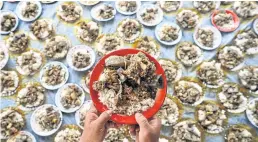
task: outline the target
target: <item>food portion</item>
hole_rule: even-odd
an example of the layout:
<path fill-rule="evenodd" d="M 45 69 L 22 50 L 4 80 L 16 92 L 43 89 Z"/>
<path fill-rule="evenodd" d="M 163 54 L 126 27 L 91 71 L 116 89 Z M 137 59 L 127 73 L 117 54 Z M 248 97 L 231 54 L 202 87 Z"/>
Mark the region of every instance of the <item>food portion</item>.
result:
<path fill-rule="evenodd" d="M 159 1 L 158 4 L 164 12 L 172 12 L 176 11 L 180 8 L 181 2 L 179 1 Z"/>
<path fill-rule="evenodd" d="M 204 92 L 203 88 L 198 82 L 191 80 L 186 79 L 182 79 L 176 83 L 174 88 L 175 94 L 174 94 L 183 104 L 195 106 L 199 104 L 203 101 L 204 96 Z"/>
<path fill-rule="evenodd" d="M 257 4 L 254 3 L 256 2 L 248 1 L 235 1 L 233 5 L 233 8 L 236 13 L 239 17 L 246 18 L 252 17 L 258 14 L 258 8 Z"/>
<path fill-rule="evenodd" d="M 64 82 L 66 82 L 66 75 L 67 73 L 65 69 L 60 65 L 53 65 L 55 64 L 51 65 L 44 71 L 41 81 L 46 84 L 50 86 L 54 86 L 62 84 Z"/>
<path fill-rule="evenodd" d="M 210 102 L 206 101 L 204 102 L 198 106 L 197 107 L 195 114 L 196 115 L 196 119 L 202 127 L 203 129 L 209 133 L 216 134 L 221 133 L 224 129 L 224 124 L 225 124 L 227 119 L 226 112 L 224 109 L 214 102 Z"/>
<path fill-rule="evenodd" d="M 228 69 L 233 70 L 237 67 L 243 63 L 244 59 L 244 53 L 236 46 L 226 46 L 222 48 L 221 48 L 218 53 L 217 57 L 219 62 L 220 62 L 222 66 Z"/>
<path fill-rule="evenodd" d="M 184 120 L 180 122 L 173 126 L 173 131 L 171 137 L 173 142 L 201 142 L 202 140 L 203 135 L 200 129 L 197 125 L 196 122 L 190 119 L 188 120 Z"/>
<path fill-rule="evenodd" d="M 102 103 L 115 113 L 122 115 L 132 115 L 137 112 L 141 112 L 145 111 L 154 105 L 154 101 L 158 87 L 160 86 L 159 82 L 160 76 L 156 75 L 155 70 L 156 72 L 156 67 L 154 63 L 149 60 L 147 56 L 144 53 L 140 52 L 136 54 L 130 54 L 126 56 L 112 56 L 108 57 L 105 61 L 105 68 L 98 81 L 95 81 L 93 85 L 93 89 L 99 92 L 99 98 Z"/>
<path fill-rule="evenodd" d="M 55 107 L 47 104 L 48 105 L 44 105 L 37 109 L 33 112 L 32 117 L 34 117 L 35 118 L 30 118 L 34 120 L 32 124 L 33 130 L 36 130 L 38 132 L 48 132 L 52 131 L 56 129 L 62 124 L 59 123 L 62 123 L 62 115 L 60 111 Z"/>
<path fill-rule="evenodd" d="M 136 11 L 138 6 L 136 1 L 119 1 L 118 4 L 119 7 L 118 7 L 121 11 L 126 12 L 130 12 L 131 13 Z"/>
<path fill-rule="evenodd" d="M 155 23 L 155 22 L 157 19 L 159 15 L 159 9 L 154 7 L 150 7 L 145 9 L 144 9 L 140 15 L 143 21 L 149 23 Z"/>
<path fill-rule="evenodd" d="M 258 100 L 256 99 L 255 99 L 251 101 L 248 105 L 246 112 L 247 118 L 248 116 L 249 121 L 251 121 L 254 126 L 255 124 L 256 128 L 258 125 Z"/>
<path fill-rule="evenodd" d="M 82 21 L 82 23 L 81 21 L 77 27 L 76 25 L 76 36 L 83 41 L 91 43 L 95 41 L 98 37 L 100 33 L 100 25 L 93 21 L 88 22 L 84 21 Z"/>
<path fill-rule="evenodd" d="M 57 12 L 57 16 L 58 16 L 63 20 L 67 22 L 74 22 L 78 20 L 82 15 L 83 14 L 83 10 L 81 6 L 76 3 L 72 2 L 65 2 L 61 4 L 58 8 Z"/>
<path fill-rule="evenodd" d="M 40 8 L 36 2 L 32 1 L 26 1 L 28 2 L 23 2 L 20 4 L 21 14 L 24 18 L 28 19 L 32 19 L 36 17 L 37 17 L 38 13 L 39 15 L 40 9 Z"/>
<path fill-rule="evenodd" d="M 166 59 L 159 59 L 159 62 L 163 69 L 165 73 L 166 77 L 168 83 L 174 83 L 180 79 L 182 75 L 182 67 L 174 61 Z"/>
<path fill-rule="evenodd" d="M 221 5 L 228 5 L 233 3 L 233 1 L 220 1 Z"/>
<path fill-rule="evenodd" d="M 85 73 L 87 74 L 83 77 L 82 82 L 82 86 L 84 90 L 88 93 L 89 93 L 89 87 L 90 79 L 92 71 L 89 71 Z"/>
<path fill-rule="evenodd" d="M 30 25 L 30 30 L 34 36 L 38 39 L 43 40 L 53 35 L 54 34 L 54 30 L 53 25 L 51 20 L 45 19 L 40 19 L 34 22 Z"/>
<path fill-rule="evenodd" d="M 16 16 L 15 14 L 14 16 L 14 13 L 5 12 L 1 12 L 0 16 L 1 22 L 1 32 L 8 32 L 13 31 L 18 21 L 16 20 L 18 20 Z"/>
<path fill-rule="evenodd" d="M 199 63 L 202 59 L 202 54 L 203 54 L 201 49 L 197 46 L 191 43 L 187 42 L 183 42 L 179 44 L 176 50 L 176 55 L 179 60 L 186 66 L 193 66 Z"/>
<path fill-rule="evenodd" d="M 14 53 L 21 53 L 27 49 L 29 45 L 29 38 L 26 34 L 22 33 L 18 32 L 20 33 L 10 33 L 10 35 L 8 39 L 6 41 L 6 45 L 9 51 L 13 52 Z"/>
<path fill-rule="evenodd" d="M 128 138 L 126 137 L 128 137 L 127 134 L 128 136 L 126 129 L 124 128 L 117 129 L 115 128 L 109 128 L 105 137 L 105 138 L 103 142 L 129 142 Z"/>
<path fill-rule="evenodd" d="M 125 41 L 132 42 L 138 38 L 141 34 L 142 30 L 142 26 L 137 20 L 133 19 L 128 19 L 128 18 L 124 20 L 118 25 L 117 31 L 119 36 L 125 40 Z"/>
<path fill-rule="evenodd" d="M 79 2 L 84 5 L 89 6 L 95 5 L 96 4 L 100 2 L 101 1 L 89 0 L 83 0 L 85 1 L 80 0 Z"/>
<path fill-rule="evenodd" d="M 82 90 L 76 85 L 74 84 L 70 84 L 66 86 L 60 91 L 60 99 L 62 106 L 66 109 L 74 108 L 79 107 L 82 103 L 81 96 L 84 95 Z"/>
<path fill-rule="evenodd" d="M 79 69 L 81 69 L 87 67 L 91 64 L 92 60 L 91 57 L 92 59 L 91 55 L 92 56 L 89 52 L 90 51 L 84 50 L 77 50 L 76 52 L 76 49 L 72 55 L 72 62 L 73 66 Z"/>
<path fill-rule="evenodd" d="M 17 65 L 16 68 L 19 73 L 23 75 L 33 75 L 37 72 L 38 72 L 41 67 L 43 63 L 43 60 L 41 54 L 37 52 L 30 50 L 32 51 L 25 52 L 21 54 L 21 55 L 17 57 L 16 61 Z"/>
<path fill-rule="evenodd" d="M 239 33 L 234 40 L 234 44 L 238 47 L 244 52 L 247 54 L 254 54 L 258 53 L 258 35 L 257 35 L 250 29 L 251 30 L 247 30 Z"/>
<path fill-rule="evenodd" d="M 202 13 L 206 13 L 211 11 L 216 8 L 216 2 L 214 1 L 193 1 L 193 5 L 196 9 Z"/>
<path fill-rule="evenodd" d="M 227 11 L 222 11 L 222 10 L 218 12 L 214 17 L 214 22 L 219 28 L 226 29 L 230 29 L 235 27 L 234 19 L 233 18 L 232 14 L 228 13 L 225 12 Z"/>
<path fill-rule="evenodd" d="M 27 109 L 35 109 L 35 108 L 40 106 L 44 104 L 45 100 L 45 89 L 41 86 L 37 84 L 33 83 L 28 83 L 26 86 L 19 91 L 16 100 L 17 104 L 22 106 L 23 107 Z"/>
<path fill-rule="evenodd" d="M 156 58 L 159 56 L 160 52 L 160 47 L 156 42 L 155 40 L 150 37 L 146 36 L 145 36 L 141 38 L 136 42 L 135 48 L 143 51 L 151 55 Z"/>
<path fill-rule="evenodd" d="M 91 99 L 90 101 L 86 101 L 78 111 L 76 112 L 75 117 L 77 124 L 81 127 L 80 128 L 84 129 L 84 126 L 87 113 L 89 111 L 92 104 L 92 103 Z M 79 121 L 77 121 L 78 118 Z"/>
<path fill-rule="evenodd" d="M 59 131 L 56 135 L 54 139 L 54 142 L 79 142 L 80 140 L 80 138 L 82 134 L 80 130 L 79 129 L 71 128 L 68 127 L 63 130 Z"/>
<path fill-rule="evenodd" d="M 205 28 L 199 27 L 197 30 L 196 35 L 195 35 L 198 42 L 203 46 L 212 48 L 214 47 L 214 43 L 215 37 L 214 33 L 211 29 L 207 28 Z"/>
<path fill-rule="evenodd" d="M 198 77 L 207 87 L 212 88 L 217 88 L 222 85 L 224 84 L 224 79 L 225 75 L 222 69 L 221 70 L 221 65 L 220 63 L 216 63 L 214 59 L 213 61 L 206 61 L 202 63 L 197 71 L 197 75 Z"/>
<path fill-rule="evenodd" d="M 234 125 L 230 127 L 227 134 L 225 138 L 227 142 L 237 141 L 238 142 L 238 141 L 241 142 L 253 142 L 255 138 L 254 137 L 252 133 L 247 129 L 243 127 L 241 127 L 237 125 Z"/>
<path fill-rule="evenodd" d="M 157 114 L 157 115 L 161 120 L 161 124 L 165 126 L 171 126 L 175 124 L 181 116 L 180 117 L 181 109 L 180 111 L 179 107 L 176 102 L 174 102 L 171 98 L 167 97 L 166 97 L 164 102 L 162 106 Z"/>
<path fill-rule="evenodd" d="M 228 112 L 235 113 L 240 113 L 246 110 L 248 100 L 240 90 L 239 86 L 237 84 L 231 83 L 226 83 L 228 84 L 224 84 L 221 88 L 221 90 L 218 94 L 218 99 L 221 104 L 226 108 Z"/>
<path fill-rule="evenodd" d="M 183 28 L 184 28 L 188 29 L 193 28 L 198 24 L 199 20 L 200 17 L 199 17 L 197 12 L 190 10 L 184 9 L 186 10 L 183 10 L 177 14 L 176 19 L 179 25 Z"/>
<path fill-rule="evenodd" d="M 258 67 L 254 66 L 248 66 L 244 68 L 243 68 L 238 72 L 238 76 L 242 85 L 246 88 L 251 92 L 257 94 L 258 94 Z"/>
<path fill-rule="evenodd" d="M 55 36 L 46 41 L 46 43 L 44 49 L 44 53 L 48 58 L 57 59 L 61 59 L 65 57 L 66 56 L 68 51 L 71 47 L 72 46 L 71 43 L 66 37 L 62 36 Z"/>
<path fill-rule="evenodd" d="M 123 48 L 124 42 L 123 44 L 123 40 L 116 35 L 112 34 L 105 34 L 107 35 L 103 35 L 96 41 L 96 45 L 95 47 L 97 51 L 100 55 L 105 55 L 113 51 L 117 50 L 121 48 Z"/>
<path fill-rule="evenodd" d="M 172 42 L 178 39 L 179 37 L 180 28 L 174 27 L 172 25 L 164 24 L 158 31 L 158 35 L 161 41 L 170 42 Z"/>
<path fill-rule="evenodd" d="M 0 79 L 1 77 L 0 86 L 1 86 L 0 89 L 1 91 L 0 96 L 8 96 L 13 95 L 16 91 L 19 85 L 19 82 L 20 80 L 17 73 L 14 71 L 9 71 L 1 70 L 0 73 Z"/>
<path fill-rule="evenodd" d="M 30 132 L 24 131 L 20 131 L 19 133 L 12 137 L 7 140 L 7 142 L 35 142 L 35 138 Z"/>
<path fill-rule="evenodd" d="M 0 52 L 0 62 L 1 62 L 5 59 L 5 55 L 6 56 L 4 51 L 3 51 L 1 47 Z"/>
<path fill-rule="evenodd" d="M 114 7 L 112 5 L 108 4 L 103 4 L 99 5 L 96 6 L 98 7 L 93 7 L 97 9 L 96 10 L 94 14 L 96 14 L 96 17 L 101 20 L 105 20 L 110 19 L 114 17 L 116 12 L 115 11 Z"/>
<path fill-rule="evenodd" d="M 1 111 L 0 115 L 1 131 L 1 139 L 4 138 L 9 138 L 15 135 L 16 134 L 25 127 L 25 120 L 23 114 L 16 109 L 14 108 L 6 108 L 2 110 Z"/>

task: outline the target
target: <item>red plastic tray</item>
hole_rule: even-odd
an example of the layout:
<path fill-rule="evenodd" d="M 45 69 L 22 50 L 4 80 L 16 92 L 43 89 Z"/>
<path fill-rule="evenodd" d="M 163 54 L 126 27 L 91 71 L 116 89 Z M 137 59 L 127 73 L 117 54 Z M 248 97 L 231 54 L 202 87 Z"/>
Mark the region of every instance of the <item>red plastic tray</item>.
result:
<path fill-rule="evenodd" d="M 105 59 L 109 57 L 110 56 L 115 55 L 124 56 L 130 54 L 136 54 L 142 51 L 135 49 L 120 49 L 122 50 L 117 50 L 108 54 L 102 58 L 100 60 L 95 67 L 92 72 L 92 74 L 90 80 L 90 95 L 93 102 L 95 106 L 98 111 L 103 112 L 109 108 L 103 104 L 102 104 L 98 98 L 98 92 L 93 89 L 93 83 L 98 80 L 100 76 L 104 69 Z M 167 90 L 167 83 L 164 71 L 158 61 L 150 55 L 144 52 L 143 51 L 150 60 L 151 61 L 155 63 L 156 67 L 156 73 L 161 75 L 163 79 L 163 88 L 158 89 L 155 100 L 154 106 L 143 112 L 142 113 L 146 118 L 150 118 L 156 114 L 159 110 L 163 103 L 166 96 Z M 136 124 L 135 116 L 134 115 L 128 116 L 116 114 L 112 114 L 111 119 L 113 121 L 117 123 L 126 124 Z"/>
<path fill-rule="evenodd" d="M 218 29 L 219 30 L 223 32 L 231 32 L 237 29 L 240 23 L 240 21 L 238 17 L 233 11 L 229 10 L 225 10 L 225 11 L 227 14 L 231 14 L 233 18 L 234 22 L 234 27 L 227 29 L 229 28 L 222 28 L 216 25 L 214 21 L 214 17 L 218 14 L 220 10 L 215 10 L 212 14 L 211 19 L 212 25 Z"/>

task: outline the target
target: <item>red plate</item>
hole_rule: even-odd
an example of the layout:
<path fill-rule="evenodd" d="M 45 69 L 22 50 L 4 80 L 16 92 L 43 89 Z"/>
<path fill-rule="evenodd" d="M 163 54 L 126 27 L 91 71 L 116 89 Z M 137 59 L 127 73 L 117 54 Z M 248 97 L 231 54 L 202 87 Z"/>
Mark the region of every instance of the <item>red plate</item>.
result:
<path fill-rule="evenodd" d="M 234 12 L 229 10 L 225 10 L 225 11 L 227 14 L 231 14 L 233 18 L 234 22 L 234 27 L 230 28 L 223 28 L 216 25 L 214 21 L 214 17 L 221 11 L 219 10 L 215 10 L 212 15 L 211 17 L 211 21 L 214 27 L 215 27 L 219 30 L 223 32 L 231 32 L 237 29 L 240 23 L 240 21 L 238 17 Z"/>
<path fill-rule="evenodd" d="M 90 80 L 90 95 L 93 102 L 97 110 L 101 112 L 108 110 L 107 106 L 101 103 L 97 96 L 99 96 L 98 92 L 93 89 L 93 82 L 97 81 L 99 78 L 104 69 L 105 59 L 113 55 L 126 56 L 124 55 L 132 54 L 136 54 L 141 51 L 135 49 L 120 49 L 122 50 L 117 50 L 108 54 L 102 58 L 100 60 L 95 67 L 92 72 L 92 74 Z M 167 83 L 164 71 L 161 66 L 155 58 L 148 54 L 143 52 L 149 59 L 151 61 L 155 63 L 156 67 L 156 73 L 161 75 L 163 79 L 163 84 L 164 88 L 158 89 L 155 100 L 154 106 L 150 108 L 142 113 L 146 118 L 150 118 L 156 114 L 159 110 L 163 103 L 166 95 L 167 89 Z M 117 123 L 126 124 L 136 124 L 135 116 L 134 115 L 128 116 L 116 114 L 112 114 L 111 119 L 113 121 Z"/>

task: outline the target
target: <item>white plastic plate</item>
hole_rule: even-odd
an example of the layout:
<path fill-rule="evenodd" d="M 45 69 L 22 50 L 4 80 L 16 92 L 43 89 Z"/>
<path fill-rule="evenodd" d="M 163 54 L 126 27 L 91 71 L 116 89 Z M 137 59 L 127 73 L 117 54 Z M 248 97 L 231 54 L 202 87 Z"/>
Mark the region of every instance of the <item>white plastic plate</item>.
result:
<path fill-rule="evenodd" d="M 56 105 L 62 112 L 69 113 L 75 112 L 77 110 L 83 105 L 85 99 L 85 95 L 84 91 L 79 85 L 72 83 L 68 83 L 66 84 L 59 89 L 58 90 L 55 96 L 55 103 Z M 61 102 L 61 95 L 63 90 L 69 86 L 71 85 L 74 85 L 78 87 L 82 92 L 82 95 L 80 97 L 81 103 L 80 105 L 73 108 L 70 108 L 68 109 L 63 106 Z"/>
<path fill-rule="evenodd" d="M 201 48 L 205 50 L 213 50 L 219 47 L 221 43 L 222 39 L 222 36 L 219 30 L 216 28 L 212 26 L 206 25 L 205 26 L 203 25 L 201 26 L 197 26 L 194 31 L 193 36 L 194 42 Z M 214 33 L 213 37 L 214 39 L 213 43 L 213 47 L 208 47 L 203 45 L 199 42 L 198 41 L 196 36 L 199 28 L 204 29 L 209 29 Z"/>
<path fill-rule="evenodd" d="M 160 24 L 156 26 L 155 31 L 155 35 L 158 41 L 163 44 L 166 45 L 174 45 L 178 43 L 178 41 L 179 43 L 182 37 L 182 31 L 180 27 L 176 24 L 171 22 L 170 23 L 168 22 L 163 22 L 161 23 Z M 165 26 L 163 25 L 168 25 L 173 27 L 177 27 L 175 28 L 180 29 L 178 34 L 178 38 L 175 40 L 170 42 L 164 41 L 161 40 L 158 35 L 159 31 L 160 29 L 161 31 L 161 27 Z"/>
<path fill-rule="evenodd" d="M 67 68 L 63 63 L 57 61 L 53 61 L 48 63 L 41 69 L 40 74 L 40 79 L 41 85 L 45 88 L 50 90 L 54 90 L 59 88 L 64 85 L 67 81 L 69 77 L 69 72 Z M 53 86 L 49 85 L 42 81 L 42 78 L 46 70 L 51 66 L 53 65 L 60 65 L 64 70 L 65 68 L 66 76 L 65 74 L 65 79 L 61 84 L 55 85 Z"/>
<path fill-rule="evenodd" d="M 38 135 L 41 136 L 49 136 L 55 133 L 60 127 L 62 123 L 63 119 L 62 112 L 55 106 L 51 104 L 47 104 L 43 105 L 37 108 L 32 114 L 30 120 L 32 130 Z M 36 122 L 35 118 L 36 112 L 37 112 L 44 107 L 46 107 L 47 106 L 53 106 L 54 110 L 58 111 L 60 115 L 60 119 L 61 119 L 59 124 L 58 124 L 57 128 L 50 131 L 39 131 L 36 126 Z"/>
<path fill-rule="evenodd" d="M 73 70 L 80 71 L 86 71 L 90 69 L 94 64 L 96 59 L 96 55 L 94 51 L 91 47 L 84 45 L 77 45 L 75 46 L 68 51 L 66 58 L 66 60 L 68 64 Z M 82 52 L 86 51 L 90 54 L 91 62 L 89 65 L 83 68 L 76 68 L 74 65 L 73 67 L 72 60 L 73 53 L 76 51 L 82 51 Z"/>
<path fill-rule="evenodd" d="M 26 3 L 29 1 L 21 1 L 21 3 L 20 1 L 16 7 L 15 13 L 16 13 L 20 20 L 21 19 L 23 21 L 28 22 L 36 20 L 41 14 L 42 12 L 42 6 L 40 2 L 38 1 L 31 1 L 34 3 L 38 6 L 38 11 L 37 15 L 33 18 L 29 18 L 31 19 L 23 17 L 21 13 L 22 13 L 22 7 L 26 6 Z"/>
<path fill-rule="evenodd" d="M 132 12 L 126 12 L 121 10 L 119 4 L 120 1 L 116 1 L 115 4 L 116 10 L 120 13 L 124 15 L 132 15 L 136 13 L 140 8 L 141 4 L 141 1 L 135 1 L 137 6 L 136 10 Z"/>

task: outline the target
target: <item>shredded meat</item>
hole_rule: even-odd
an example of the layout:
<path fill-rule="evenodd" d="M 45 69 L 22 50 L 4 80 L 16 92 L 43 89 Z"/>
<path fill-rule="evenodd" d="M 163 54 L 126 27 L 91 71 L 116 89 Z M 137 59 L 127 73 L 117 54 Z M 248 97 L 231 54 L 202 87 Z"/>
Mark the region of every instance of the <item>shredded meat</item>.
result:
<path fill-rule="evenodd" d="M 66 74 L 63 68 L 59 65 L 55 65 L 51 66 L 48 70 L 46 70 L 43 76 L 43 79 L 42 80 L 46 83 L 50 85 L 57 85 L 62 83 L 65 79 L 65 74 Z"/>
<path fill-rule="evenodd" d="M 180 73 L 178 72 L 181 72 L 181 67 L 180 69 L 179 65 L 177 65 L 171 61 L 169 60 L 164 59 L 160 59 L 159 62 L 164 70 L 165 72 L 166 78 L 169 83 L 175 83 L 173 82 L 177 81 L 178 78 L 180 78 Z"/>
<path fill-rule="evenodd" d="M 97 38 L 99 35 L 99 25 L 95 22 L 91 21 L 89 22 L 84 22 L 80 23 L 80 24 L 77 30 L 78 31 L 78 35 L 77 36 L 82 40 L 88 42 L 94 42 Z"/>
<path fill-rule="evenodd" d="M 6 32 L 10 31 L 15 27 L 16 23 L 17 22 L 15 17 L 13 15 L 9 14 L 8 15 L 4 15 L 2 16 L 1 14 L 1 21 L 0 19 L 1 23 L 1 31 L 5 31 Z"/>
<path fill-rule="evenodd" d="M 148 22 L 154 21 L 156 18 L 158 13 L 158 9 L 156 8 L 147 8 L 141 15 L 141 16 L 143 20 L 143 21 Z"/>
<path fill-rule="evenodd" d="M 237 84 L 226 84 L 222 86 L 222 90 L 221 91 L 218 95 L 220 101 L 227 109 L 232 110 L 243 109 L 243 111 L 246 110 L 242 108 L 245 108 L 247 104 L 247 98 L 243 95 L 242 91 L 241 93 Z"/>
<path fill-rule="evenodd" d="M 39 20 L 38 20 L 34 22 L 30 25 L 30 29 L 32 33 L 33 33 L 35 37 L 42 40 L 46 38 L 51 36 L 54 32 L 53 25 L 52 27 L 52 23 L 49 23 L 51 22 L 45 19 L 41 19 Z"/>
<path fill-rule="evenodd" d="M 77 52 L 73 54 L 72 57 L 72 61 L 73 65 L 77 68 L 84 68 L 90 65 L 91 61 L 91 57 L 90 53 L 78 52 Z"/>
<path fill-rule="evenodd" d="M 224 76 L 223 70 L 221 68 L 220 64 L 215 62 L 214 60 L 210 62 L 203 62 L 200 67 L 200 68 L 197 73 L 200 80 L 207 85 L 211 85 L 212 86 L 217 87 L 221 85 L 222 85 Z"/>
<path fill-rule="evenodd" d="M 125 12 L 133 12 L 137 10 L 137 5 L 136 1 L 119 1 L 118 4 L 121 10 Z"/>
<path fill-rule="evenodd" d="M 173 127 L 173 132 L 171 137 L 172 137 L 173 142 L 201 142 L 201 138 L 202 136 L 201 132 L 196 125 L 196 122 L 195 122 L 191 120 L 186 120 L 178 123 L 174 126 Z"/>
<path fill-rule="evenodd" d="M 9 138 L 19 132 L 25 125 L 25 120 L 21 114 L 16 110 L 12 108 L 7 108 L 6 110 L 2 110 L 1 113 L 0 117 L 1 129 L 1 136 L 8 138 Z"/>
<path fill-rule="evenodd" d="M 39 11 L 39 8 L 37 4 L 33 2 L 26 2 L 25 7 L 24 5 L 24 9 L 21 10 L 21 13 L 23 17 L 30 19 L 36 17 Z"/>
<path fill-rule="evenodd" d="M 185 104 L 196 105 L 197 102 L 201 103 L 200 102 L 204 95 L 203 90 L 202 92 L 202 87 L 198 84 L 194 82 L 181 80 L 177 84 L 176 82 L 175 89 L 175 95 L 181 102 Z"/>
<path fill-rule="evenodd" d="M 24 51 L 26 51 L 24 50 L 28 47 L 29 41 L 29 39 L 27 35 L 23 33 L 11 33 L 9 38 L 7 40 L 7 46 L 9 50 L 10 51 L 16 53 L 20 53 Z"/>
<path fill-rule="evenodd" d="M 222 66 L 227 68 L 228 69 L 232 69 L 241 64 L 244 60 L 244 55 L 243 53 L 238 47 L 234 46 L 225 46 L 224 48 L 219 51 L 218 55 L 218 59 Z"/>
<path fill-rule="evenodd" d="M 257 15 L 258 10 L 256 9 L 258 8 L 256 4 L 252 1 L 237 1 L 235 2 L 234 3 L 233 8 L 237 14 L 239 16 L 243 18 L 247 18 L 252 17 L 256 15 Z"/>
<path fill-rule="evenodd" d="M 176 53 L 178 58 L 183 64 L 188 66 L 192 66 L 199 62 L 200 59 L 202 55 L 202 52 L 200 48 L 191 43 L 185 42 L 184 42 L 180 44 L 177 49 Z"/>
<path fill-rule="evenodd" d="M 215 9 L 216 5 L 215 1 L 194 1 L 193 4 L 194 7 L 199 11 L 203 13 L 209 12 L 214 9 Z"/>
<path fill-rule="evenodd" d="M 61 103 L 64 107 L 68 109 L 70 108 L 74 108 L 78 106 L 80 106 L 81 102 L 81 99 L 80 99 L 83 94 L 83 92 L 75 85 L 69 85 L 68 87 L 63 90 L 62 89 L 61 96 Z"/>
<path fill-rule="evenodd" d="M 226 114 L 225 116 L 225 111 L 216 104 L 211 103 L 207 102 L 208 103 L 201 104 L 199 108 L 197 108 L 197 117 L 198 121 L 205 130 L 210 133 L 219 133 L 223 131 L 224 130 L 223 125 L 224 122 L 227 118 Z"/>
<path fill-rule="evenodd" d="M 219 11 L 219 13 L 214 16 L 214 23 L 218 26 L 222 28 L 232 28 L 234 27 L 234 23 L 233 16 L 231 14 L 227 13 L 224 11 Z"/>
<path fill-rule="evenodd" d="M 190 10 L 184 10 L 182 11 L 178 14 L 177 13 L 176 19 L 179 24 L 184 28 L 192 28 L 196 26 L 199 20 L 199 16 L 197 15 L 198 14 Z"/>
<path fill-rule="evenodd" d="M 247 66 L 247 67 L 240 70 L 238 74 L 238 76 L 243 86 L 244 86 L 252 92 L 254 92 L 258 91 L 258 67 Z"/>
<path fill-rule="evenodd" d="M 114 16 L 114 8 L 110 5 L 104 4 L 103 7 L 100 8 L 98 12 L 98 16 L 102 19 L 108 19 Z"/>
<path fill-rule="evenodd" d="M 199 28 L 197 32 L 197 41 L 203 45 L 207 47 L 213 47 L 214 39 L 214 35 L 213 31 L 209 29 Z"/>
<path fill-rule="evenodd" d="M 253 137 L 252 133 L 247 130 L 248 129 L 237 127 L 237 125 L 233 125 L 229 130 L 226 138 L 228 142 L 237 142 L 235 141 L 244 142 L 253 142 Z"/>
<path fill-rule="evenodd" d="M 243 51 L 248 54 L 253 54 L 257 53 L 254 51 L 258 49 L 258 36 L 250 29 L 238 34 L 234 40 L 234 44 L 238 47 Z"/>
<path fill-rule="evenodd" d="M 69 3 L 65 3 L 61 4 L 59 8 L 57 13 L 60 17 L 62 19 L 67 22 L 73 22 L 77 20 L 81 17 L 82 13 L 82 7 L 76 4 L 77 3 L 70 2 Z"/>
<path fill-rule="evenodd" d="M 128 55 L 124 57 L 120 56 L 111 56 L 105 60 L 105 69 L 100 78 L 99 81 L 95 81 L 93 86 L 94 90 L 99 91 L 100 93 L 100 98 L 101 102 L 116 113 L 123 115 L 131 115 L 137 112 L 141 112 L 146 110 L 152 106 L 154 102 L 153 98 L 155 98 L 159 80 L 159 77 L 155 73 L 156 68 L 154 63 L 150 62 L 148 58 L 143 53 L 139 52 L 138 54 Z"/>
<path fill-rule="evenodd" d="M 171 42 L 176 40 L 177 38 L 178 40 L 179 34 L 180 29 L 177 28 L 169 25 L 165 25 L 163 26 L 162 26 L 160 30 L 158 35 L 159 37 L 162 41 Z"/>

